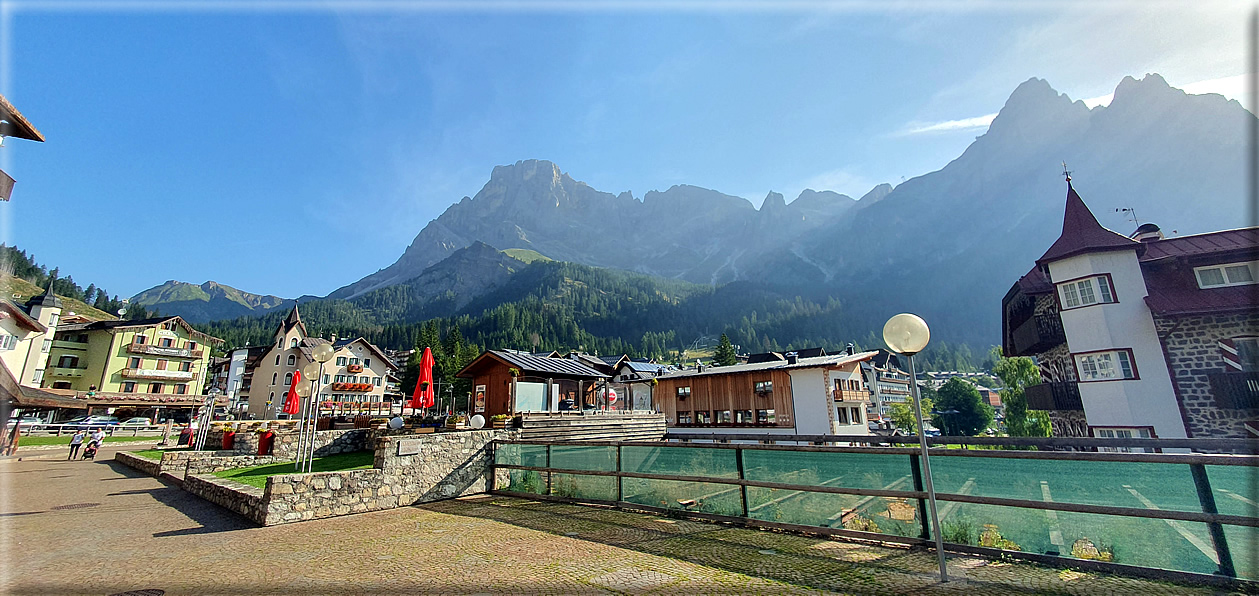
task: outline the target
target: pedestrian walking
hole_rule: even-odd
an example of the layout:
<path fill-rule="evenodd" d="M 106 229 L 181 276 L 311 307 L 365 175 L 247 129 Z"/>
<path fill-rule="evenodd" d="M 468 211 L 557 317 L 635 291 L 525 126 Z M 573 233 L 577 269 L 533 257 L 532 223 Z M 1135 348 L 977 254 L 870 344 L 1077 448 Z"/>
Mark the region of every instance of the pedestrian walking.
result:
<path fill-rule="evenodd" d="M 98 428 L 90 434 L 87 447 L 84 454 L 84 459 L 88 459 L 88 452 L 91 452 L 93 456 L 98 448 L 99 449 L 103 442 L 105 435 L 102 429 Z"/>
<path fill-rule="evenodd" d="M 81 446 L 86 438 L 87 434 L 84 430 L 78 430 L 71 439 L 70 444 L 70 451 L 67 460 L 72 460 L 77 456 Z"/>

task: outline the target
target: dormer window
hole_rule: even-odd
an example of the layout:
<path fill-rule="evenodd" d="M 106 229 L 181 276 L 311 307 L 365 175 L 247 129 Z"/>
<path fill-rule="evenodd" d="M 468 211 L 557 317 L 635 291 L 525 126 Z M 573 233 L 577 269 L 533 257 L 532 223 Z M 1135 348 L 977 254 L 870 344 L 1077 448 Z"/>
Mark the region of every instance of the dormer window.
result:
<path fill-rule="evenodd" d="M 1096 304 L 1113 303 L 1117 302 L 1112 281 L 1108 273 L 1069 281 L 1057 284 L 1060 302 L 1062 310 L 1066 310 L 1088 306 Z"/>
<path fill-rule="evenodd" d="M 290 341 L 290 348 L 296 348 L 298 345 L 298 339 L 293 337 Z"/>
<path fill-rule="evenodd" d="M 1255 284 L 1259 278 L 1259 261 L 1252 261 L 1200 267 L 1194 269 L 1199 287 L 1203 289 Z"/>

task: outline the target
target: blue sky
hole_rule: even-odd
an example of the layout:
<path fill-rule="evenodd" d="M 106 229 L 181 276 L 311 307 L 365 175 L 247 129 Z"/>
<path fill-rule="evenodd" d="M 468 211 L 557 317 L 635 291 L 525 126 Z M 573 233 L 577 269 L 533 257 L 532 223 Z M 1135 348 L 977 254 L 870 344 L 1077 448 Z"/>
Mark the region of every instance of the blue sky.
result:
<path fill-rule="evenodd" d="M 758 205 L 771 189 L 792 200 L 803 188 L 828 189 L 858 197 L 879 182 L 894 183 L 941 168 L 963 151 L 1019 83 L 1037 76 L 1069 96 L 1101 103 L 1123 76 L 1159 72 L 1174 86 L 1226 94 L 1253 109 L 1245 91 L 1247 3 L 1023 3 L 1012 7 L 989 3 L 570 3 L 262 2 L 0 2 L 0 89 L 48 138 L 45 144 L 9 138 L 0 150 L 0 165 L 18 181 L 12 202 L 0 205 L 0 237 L 75 276 L 126 297 L 171 278 L 196 283 L 211 279 L 254 293 L 323 295 L 393 262 L 423 226 L 451 204 L 480 190 L 494 166 L 531 158 L 550 159 L 575 178 L 603 191 L 642 194 L 684 182 L 742 196 Z"/>

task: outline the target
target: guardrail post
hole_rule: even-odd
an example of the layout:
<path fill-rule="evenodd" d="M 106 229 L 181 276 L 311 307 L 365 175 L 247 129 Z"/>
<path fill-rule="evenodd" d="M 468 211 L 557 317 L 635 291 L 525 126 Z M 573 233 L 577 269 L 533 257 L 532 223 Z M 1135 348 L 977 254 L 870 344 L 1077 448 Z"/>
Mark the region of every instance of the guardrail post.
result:
<path fill-rule="evenodd" d="M 551 457 L 552 445 L 548 444 L 545 447 L 545 459 L 547 471 L 546 489 L 545 495 L 552 495 L 552 472 L 550 471 L 551 467 Z"/>
<path fill-rule="evenodd" d="M 739 480 L 746 480 L 745 475 L 743 452 L 741 448 L 736 447 L 735 452 L 738 476 Z M 742 517 L 746 519 L 749 515 L 748 498 L 746 485 L 740 485 L 740 489 L 742 513 Z"/>
<path fill-rule="evenodd" d="M 925 490 L 919 457 L 917 454 L 909 456 L 913 486 L 915 491 L 922 492 Z M 918 517 L 920 521 L 921 531 L 920 537 L 924 540 L 932 540 L 928 520 L 927 504 L 926 499 L 919 498 L 918 501 Z"/>
<path fill-rule="evenodd" d="M 623 477 L 618 474 L 616 477 L 617 495 L 617 502 L 623 502 Z M 618 444 L 616 447 L 616 470 L 618 473 L 623 472 L 622 463 L 622 446 Z"/>
<path fill-rule="evenodd" d="M 1208 522 L 1207 525 L 1219 562 L 1218 574 L 1230 577 L 1236 577 L 1236 573 L 1222 525 L 1218 522 Z M 1210 514 L 1218 514 L 1217 507 L 1204 464 L 1189 464 L 1190 471 L 1196 488 L 1203 512 Z"/>

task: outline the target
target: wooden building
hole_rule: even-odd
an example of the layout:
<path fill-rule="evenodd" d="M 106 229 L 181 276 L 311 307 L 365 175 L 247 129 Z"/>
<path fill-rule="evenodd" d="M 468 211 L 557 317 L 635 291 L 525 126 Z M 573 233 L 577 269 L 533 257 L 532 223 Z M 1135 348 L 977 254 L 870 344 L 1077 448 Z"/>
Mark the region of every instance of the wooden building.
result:
<path fill-rule="evenodd" d="M 487 417 L 527 412 L 554 412 L 576 410 L 594 406 L 599 392 L 610 376 L 574 359 L 536 356 L 528 353 L 500 350 L 485 351 L 455 375 L 460 378 L 472 378 L 473 392 L 469 412 Z"/>
<path fill-rule="evenodd" d="M 669 427 L 683 429 L 702 429 L 706 432 L 801 434 L 868 434 L 865 411 L 870 395 L 860 364 L 874 356 L 876 352 L 802 358 L 790 353 L 784 360 L 720 367 L 699 367 L 655 377 L 653 402 L 666 417 Z"/>

